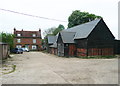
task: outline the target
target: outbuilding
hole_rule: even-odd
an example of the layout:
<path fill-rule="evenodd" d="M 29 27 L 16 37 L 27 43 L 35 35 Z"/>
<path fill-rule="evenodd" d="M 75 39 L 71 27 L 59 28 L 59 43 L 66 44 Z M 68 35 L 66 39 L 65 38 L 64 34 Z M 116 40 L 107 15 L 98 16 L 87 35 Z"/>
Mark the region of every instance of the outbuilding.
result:
<path fill-rule="evenodd" d="M 58 56 L 99 56 L 114 55 L 114 42 L 115 38 L 111 32 L 102 18 L 98 19 L 96 19 L 92 21 L 70 28 L 66 29 L 60 32 L 57 39 L 58 51 Z"/>
<path fill-rule="evenodd" d="M 0 60 L 7 59 L 9 56 L 10 52 L 10 48 L 8 44 L 6 43 L 0 42 Z"/>
<path fill-rule="evenodd" d="M 53 36 L 49 35 L 51 36 L 47 36 L 47 43 L 48 41 L 47 46 L 47 51 L 48 53 L 52 53 L 53 49 L 56 49 L 57 47 L 56 41 L 57 37 L 58 36 Z M 51 51 L 51 49 L 52 49 L 52 50 Z"/>

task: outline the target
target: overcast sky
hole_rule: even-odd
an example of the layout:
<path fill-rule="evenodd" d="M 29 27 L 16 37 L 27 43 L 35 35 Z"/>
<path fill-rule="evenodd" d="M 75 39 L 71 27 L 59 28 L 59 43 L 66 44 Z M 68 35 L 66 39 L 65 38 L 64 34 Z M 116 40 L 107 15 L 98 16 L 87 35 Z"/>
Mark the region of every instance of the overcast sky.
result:
<path fill-rule="evenodd" d="M 98 15 L 103 17 L 104 20 L 116 38 L 118 38 L 118 1 L 120 0 L 0 0 L 0 8 L 4 9 L 11 10 L 23 13 L 39 16 L 44 17 L 61 20 L 66 21 L 68 21 L 68 18 L 72 11 L 77 10 L 85 11 L 91 13 Z M 20 29 L 27 30 L 39 30 L 40 27 L 42 31 L 42 32 L 46 29 L 50 28 L 51 27 L 56 27 L 60 24 L 63 24 L 67 29 L 67 26 L 68 22 L 61 22 L 50 20 L 43 19 L 27 16 L 22 15 L 8 12 L 0 10 L 0 32 L 4 32 L 13 33 L 13 29 L 14 27 L 18 30 L 22 30 Z"/>

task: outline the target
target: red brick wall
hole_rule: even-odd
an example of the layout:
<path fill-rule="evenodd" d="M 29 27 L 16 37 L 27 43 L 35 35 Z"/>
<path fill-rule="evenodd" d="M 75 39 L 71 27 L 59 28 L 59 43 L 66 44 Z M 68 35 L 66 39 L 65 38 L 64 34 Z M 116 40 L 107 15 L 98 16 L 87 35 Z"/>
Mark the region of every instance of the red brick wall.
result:
<path fill-rule="evenodd" d="M 103 49 L 95 48 L 92 48 L 88 49 L 88 56 L 102 56 L 100 55 L 104 56 L 108 55 L 106 56 L 113 55 L 114 55 L 114 49 L 112 48 L 101 48 Z M 83 49 L 77 48 L 77 56 L 87 56 L 87 49 Z"/>
<path fill-rule="evenodd" d="M 76 46 L 73 44 L 69 44 L 69 56 L 75 56 L 76 50 Z"/>
<path fill-rule="evenodd" d="M 88 55 L 90 56 L 101 55 L 105 56 L 106 55 L 114 55 L 114 49 L 112 48 L 104 48 L 100 49 L 94 48 L 92 48 L 88 50 Z"/>
<path fill-rule="evenodd" d="M 87 56 L 87 49 L 86 49 L 80 48 L 82 49 L 78 48 L 77 49 L 77 56 Z"/>
<path fill-rule="evenodd" d="M 57 48 L 50 48 L 50 53 L 56 55 L 57 55 Z"/>
<path fill-rule="evenodd" d="M 24 44 L 29 44 L 31 46 L 28 48 L 32 49 L 32 45 L 38 45 L 40 51 L 41 49 L 41 39 L 39 38 L 14 38 L 14 46 L 15 48 L 17 44 L 23 45 L 22 46 L 22 47 L 26 45 Z M 17 39 L 21 39 L 21 42 L 19 43 L 17 43 Z M 33 43 L 33 39 L 36 39 L 36 43 Z"/>

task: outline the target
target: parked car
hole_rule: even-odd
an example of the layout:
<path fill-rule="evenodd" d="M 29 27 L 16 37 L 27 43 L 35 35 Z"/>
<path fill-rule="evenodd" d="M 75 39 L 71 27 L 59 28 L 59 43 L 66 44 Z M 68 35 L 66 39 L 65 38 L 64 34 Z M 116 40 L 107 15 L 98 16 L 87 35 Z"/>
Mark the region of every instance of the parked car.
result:
<path fill-rule="evenodd" d="M 23 53 L 23 49 L 21 48 L 15 48 L 11 50 L 11 53 L 22 54 Z"/>
<path fill-rule="evenodd" d="M 27 48 L 22 48 L 24 52 L 29 52 L 29 49 Z"/>

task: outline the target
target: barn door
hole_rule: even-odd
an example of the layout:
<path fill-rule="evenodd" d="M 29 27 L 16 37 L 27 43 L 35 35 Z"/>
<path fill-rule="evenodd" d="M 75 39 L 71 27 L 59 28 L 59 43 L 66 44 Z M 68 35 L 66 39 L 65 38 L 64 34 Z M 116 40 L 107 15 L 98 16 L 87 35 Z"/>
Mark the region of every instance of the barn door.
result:
<path fill-rule="evenodd" d="M 58 56 L 64 56 L 64 44 L 58 44 Z"/>

